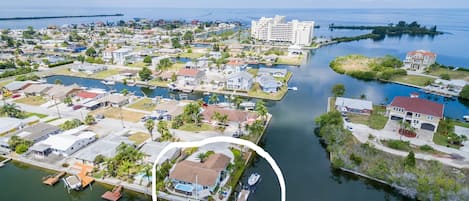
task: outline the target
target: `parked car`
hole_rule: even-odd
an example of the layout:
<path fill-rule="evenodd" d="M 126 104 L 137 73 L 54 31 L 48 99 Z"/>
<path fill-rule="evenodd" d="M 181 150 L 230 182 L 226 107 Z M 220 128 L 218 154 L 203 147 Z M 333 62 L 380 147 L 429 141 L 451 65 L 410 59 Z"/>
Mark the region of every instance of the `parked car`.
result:
<path fill-rule="evenodd" d="M 97 119 L 104 119 L 105 117 L 105 116 L 101 114 L 98 114 L 94 117 Z"/>
<path fill-rule="evenodd" d="M 16 94 L 12 95 L 12 97 L 13 99 L 21 97 L 21 94 Z"/>
<path fill-rule="evenodd" d="M 84 106 L 80 105 L 75 105 L 71 108 L 74 110 L 77 110 L 82 108 Z"/>

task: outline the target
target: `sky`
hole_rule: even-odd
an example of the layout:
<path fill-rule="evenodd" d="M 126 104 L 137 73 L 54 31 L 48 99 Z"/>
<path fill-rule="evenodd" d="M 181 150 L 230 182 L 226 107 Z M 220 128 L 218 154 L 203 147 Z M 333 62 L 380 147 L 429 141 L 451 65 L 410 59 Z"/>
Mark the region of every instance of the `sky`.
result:
<path fill-rule="evenodd" d="M 469 8 L 469 0 L 0 0 L 0 7 L 7 8 L 18 8 L 52 7 L 72 7 L 117 8 L 127 7 L 166 8 L 254 8 Z"/>

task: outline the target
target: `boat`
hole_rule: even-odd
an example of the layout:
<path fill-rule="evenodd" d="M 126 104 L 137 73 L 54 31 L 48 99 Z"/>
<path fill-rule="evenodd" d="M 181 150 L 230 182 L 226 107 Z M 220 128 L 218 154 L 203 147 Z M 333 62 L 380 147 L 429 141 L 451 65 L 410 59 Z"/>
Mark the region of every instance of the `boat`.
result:
<path fill-rule="evenodd" d="M 288 87 L 288 90 L 297 91 L 299 89 L 296 87 Z"/>
<path fill-rule="evenodd" d="M 136 86 L 136 82 L 129 82 L 128 81 L 127 86 Z"/>
<path fill-rule="evenodd" d="M 101 83 L 105 85 L 115 85 L 115 81 L 106 80 L 102 80 Z"/>
<path fill-rule="evenodd" d="M 78 176 L 72 175 L 73 176 L 69 176 L 63 179 L 64 182 L 66 187 L 69 189 L 77 190 L 77 191 L 81 189 L 82 185 L 82 184 Z"/>
<path fill-rule="evenodd" d="M 240 107 L 243 108 L 247 110 L 254 110 L 255 106 L 255 103 L 253 102 L 244 102 L 240 104 Z"/>
<path fill-rule="evenodd" d="M 206 96 L 210 95 L 210 92 L 207 91 L 202 94 Z"/>
<path fill-rule="evenodd" d="M 169 89 L 169 90 L 174 91 L 178 91 L 179 90 L 175 84 L 173 83 L 171 83 L 167 85 Z"/>
<path fill-rule="evenodd" d="M 465 115 L 464 117 L 463 115 L 463 119 L 467 122 L 469 122 L 469 115 Z"/>
<path fill-rule="evenodd" d="M 248 201 L 249 196 L 250 192 L 249 190 L 245 189 L 243 189 L 239 194 L 237 198 L 237 201 Z"/>
<path fill-rule="evenodd" d="M 122 196 L 122 194 L 121 193 L 123 188 L 120 184 L 119 186 L 115 186 L 112 190 L 113 191 L 108 191 L 104 193 L 101 197 L 102 198 L 106 200 L 112 201 L 116 201 L 120 199 Z"/>
<path fill-rule="evenodd" d="M 254 174 L 251 174 L 248 180 L 248 184 L 251 186 L 253 186 L 257 184 L 260 179 L 261 175 L 260 177 L 260 174 L 256 173 L 252 173 Z"/>

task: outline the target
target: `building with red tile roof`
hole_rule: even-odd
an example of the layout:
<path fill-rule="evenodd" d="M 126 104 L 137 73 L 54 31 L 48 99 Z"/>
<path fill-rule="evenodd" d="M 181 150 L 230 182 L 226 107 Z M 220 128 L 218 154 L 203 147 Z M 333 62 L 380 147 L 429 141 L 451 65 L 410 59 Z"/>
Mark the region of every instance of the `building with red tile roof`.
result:
<path fill-rule="evenodd" d="M 438 56 L 434 53 L 428 51 L 422 50 L 415 50 L 417 51 L 412 51 L 407 53 L 406 59 L 404 61 L 404 67 L 410 70 L 419 71 L 423 71 L 430 66 L 436 62 L 436 57 Z"/>

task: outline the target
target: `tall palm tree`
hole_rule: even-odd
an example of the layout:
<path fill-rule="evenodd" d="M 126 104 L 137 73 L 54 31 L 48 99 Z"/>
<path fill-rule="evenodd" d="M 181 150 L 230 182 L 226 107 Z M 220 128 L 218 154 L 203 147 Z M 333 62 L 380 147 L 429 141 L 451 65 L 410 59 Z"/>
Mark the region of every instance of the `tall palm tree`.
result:
<path fill-rule="evenodd" d="M 8 103 L 4 105 L 0 108 L 0 114 L 5 115 L 9 117 L 15 118 L 19 118 L 23 116 L 23 111 L 20 110 L 19 106 L 13 103 L 9 104 Z"/>
<path fill-rule="evenodd" d="M 238 110 L 239 108 L 239 107 L 243 101 L 243 99 L 239 96 L 234 96 L 233 102 L 235 105 Z"/>
<path fill-rule="evenodd" d="M 207 154 L 203 153 L 199 153 L 197 156 L 197 158 L 201 161 L 199 162 L 203 163 L 207 157 Z"/>
<path fill-rule="evenodd" d="M 153 132 L 152 131 L 154 130 L 155 124 L 154 120 L 150 119 L 146 121 L 144 125 L 145 127 L 149 132 L 151 136 L 152 141 L 154 140 L 153 136 Z"/>
<path fill-rule="evenodd" d="M 266 107 L 264 102 L 261 100 L 259 101 L 257 101 L 255 106 L 255 110 L 260 117 L 262 117 L 263 120 L 265 120 L 266 115 L 267 117 L 268 111 L 267 107 Z"/>
<path fill-rule="evenodd" d="M 212 94 L 209 99 L 210 100 L 208 100 L 210 104 L 217 104 L 219 101 L 218 95 L 216 94 Z"/>

